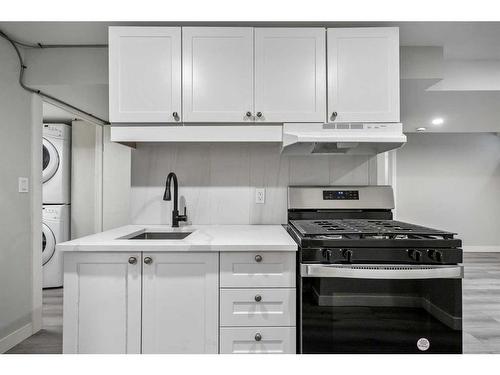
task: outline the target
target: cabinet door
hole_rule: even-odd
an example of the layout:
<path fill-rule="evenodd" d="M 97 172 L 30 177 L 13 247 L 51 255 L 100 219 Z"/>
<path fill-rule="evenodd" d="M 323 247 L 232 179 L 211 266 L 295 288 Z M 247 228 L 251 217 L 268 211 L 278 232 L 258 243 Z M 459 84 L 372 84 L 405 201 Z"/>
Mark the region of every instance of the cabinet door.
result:
<path fill-rule="evenodd" d="M 326 51 L 325 36 L 326 32 L 324 28 L 255 28 L 255 109 L 257 122 L 324 122 L 326 114 Z"/>
<path fill-rule="evenodd" d="M 156 123 L 181 121 L 181 29 L 177 27 L 109 27 L 109 100 L 110 122 L 151 122 Z"/>
<path fill-rule="evenodd" d="M 183 31 L 183 105 L 184 121 L 189 122 L 253 122 L 253 116 L 246 116 L 247 112 L 253 113 L 253 28 L 237 28 L 185 27 Z"/>
<path fill-rule="evenodd" d="M 104 253 L 98 252 L 92 253 L 66 252 L 64 258 L 64 304 L 63 327 L 63 353 L 97 353 L 104 354 L 127 353 L 140 353 L 141 327 L 141 274 L 140 253 Z"/>
<path fill-rule="evenodd" d="M 187 253 L 144 253 L 143 264 L 143 299 L 142 322 L 142 353 L 188 353 L 192 354 L 211 353 L 218 353 L 218 253 Z"/>
<path fill-rule="evenodd" d="M 333 122 L 399 122 L 400 118 L 399 83 L 399 28 L 337 28 L 328 30 L 328 121 Z"/>

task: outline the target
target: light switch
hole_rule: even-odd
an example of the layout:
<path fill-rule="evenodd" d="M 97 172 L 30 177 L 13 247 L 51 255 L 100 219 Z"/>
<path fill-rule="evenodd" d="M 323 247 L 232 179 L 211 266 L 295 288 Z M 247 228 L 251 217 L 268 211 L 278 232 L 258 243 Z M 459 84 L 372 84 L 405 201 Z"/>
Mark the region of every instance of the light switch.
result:
<path fill-rule="evenodd" d="M 19 177 L 18 180 L 18 192 L 21 193 L 25 193 L 29 192 L 29 179 L 26 177 Z"/>
<path fill-rule="evenodd" d="M 265 202 L 265 189 L 263 188 L 257 188 L 255 191 L 255 203 L 260 204 L 264 204 Z"/>

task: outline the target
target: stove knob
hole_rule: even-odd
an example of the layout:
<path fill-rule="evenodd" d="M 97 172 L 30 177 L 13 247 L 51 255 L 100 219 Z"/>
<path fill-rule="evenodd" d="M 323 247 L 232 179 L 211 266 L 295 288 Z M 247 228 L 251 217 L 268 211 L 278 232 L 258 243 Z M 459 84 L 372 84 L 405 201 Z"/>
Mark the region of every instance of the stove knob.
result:
<path fill-rule="evenodd" d="M 428 254 L 427 252 L 429 258 L 437 262 L 442 262 L 442 254 L 440 251 L 434 250 L 428 250 Z"/>
<path fill-rule="evenodd" d="M 344 250 L 342 254 L 344 258 L 345 258 L 348 263 L 351 263 L 352 261 L 352 257 L 353 253 L 352 250 Z"/>
<path fill-rule="evenodd" d="M 409 250 L 408 253 L 410 258 L 415 261 L 418 262 L 420 262 L 422 253 L 420 251 L 416 250 Z"/>
<path fill-rule="evenodd" d="M 326 250 L 323 250 L 322 254 L 324 258 L 327 262 L 331 262 L 332 256 L 333 255 L 332 250 L 324 249 Z"/>

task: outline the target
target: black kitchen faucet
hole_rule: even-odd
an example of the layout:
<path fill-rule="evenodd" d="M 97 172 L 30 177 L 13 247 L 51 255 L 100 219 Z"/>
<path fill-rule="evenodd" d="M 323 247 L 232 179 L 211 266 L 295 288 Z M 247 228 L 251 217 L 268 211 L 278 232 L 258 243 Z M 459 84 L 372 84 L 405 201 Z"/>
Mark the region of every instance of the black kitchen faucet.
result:
<path fill-rule="evenodd" d="M 178 205 L 178 182 L 176 174 L 174 172 L 170 172 L 167 177 L 166 182 L 165 190 L 163 200 L 168 201 L 172 201 L 171 194 L 171 184 L 172 178 L 174 183 L 174 198 L 172 216 L 172 227 L 179 227 L 179 221 L 187 221 L 186 207 L 184 207 L 184 214 L 179 216 Z"/>

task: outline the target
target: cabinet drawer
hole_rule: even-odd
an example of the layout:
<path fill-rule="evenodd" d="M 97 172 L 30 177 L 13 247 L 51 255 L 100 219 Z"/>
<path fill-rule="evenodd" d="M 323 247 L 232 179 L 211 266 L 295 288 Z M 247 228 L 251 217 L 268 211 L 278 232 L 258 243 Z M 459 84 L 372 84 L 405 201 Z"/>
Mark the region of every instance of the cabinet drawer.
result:
<path fill-rule="evenodd" d="M 288 288 L 286 289 L 221 289 L 220 294 L 220 322 L 221 326 L 295 326 L 296 304 L 295 288 Z"/>
<path fill-rule="evenodd" d="M 220 354 L 227 354 L 292 354 L 296 354 L 296 331 L 295 327 L 262 327 L 248 328 L 220 328 Z"/>
<path fill-rule="evenodd" d="M 295 287 L 296 252 L 244 252 L 224 253 L 220 253 L 220 287 Z"/>

